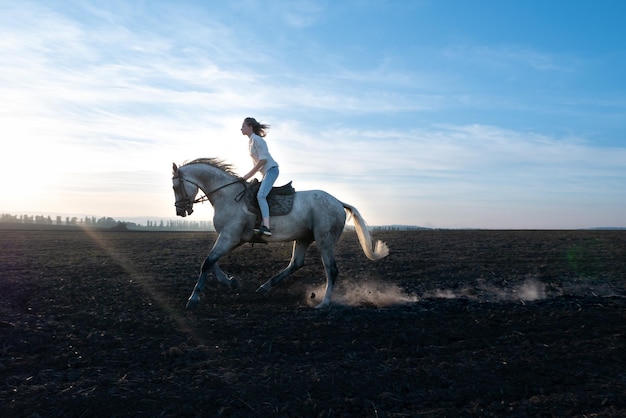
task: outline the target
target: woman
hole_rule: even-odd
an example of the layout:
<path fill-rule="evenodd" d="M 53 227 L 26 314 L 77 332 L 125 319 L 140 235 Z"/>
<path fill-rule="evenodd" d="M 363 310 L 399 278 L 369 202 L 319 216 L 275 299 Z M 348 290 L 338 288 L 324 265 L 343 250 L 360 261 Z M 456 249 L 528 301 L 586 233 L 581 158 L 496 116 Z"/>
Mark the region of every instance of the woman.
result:
<path fill-rule="evenodd" d="M 249 150 L 254 166 L 243 178 L 246 181 L 260 171 L 263 176 L 261 185 L 257 194 L 257 198 L 261 212 L 262 218 L 262 224 L 259 228 L 254 230 L 259 235 L 271 236 L 270 223 L 269 206 L 267 202 L 267 197 L 279 174 L 279 166 L 269 153 L 265 140 L 266 132 L 271 126 L 259 123 L 253 118 L 249 117 L 244 119 L 241 129 L 242 134 L 249 137 Z"/>

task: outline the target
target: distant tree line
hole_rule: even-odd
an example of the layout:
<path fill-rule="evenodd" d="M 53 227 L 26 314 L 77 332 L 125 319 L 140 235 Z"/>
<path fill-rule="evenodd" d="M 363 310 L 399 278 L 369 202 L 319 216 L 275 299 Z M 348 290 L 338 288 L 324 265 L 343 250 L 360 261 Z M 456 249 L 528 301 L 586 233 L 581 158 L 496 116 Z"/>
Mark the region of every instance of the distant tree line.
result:
<path fill-rule="evenodd" d="M 374 231 L 388 231 L 392 232 L 397 231 L 405 231 L 424 230 L 428 230 L 432 228 L 427 228 L 418 226 L 404 225 L 383 225 L 381 226 L 369 226 L 370 229 Z M 356 230 L 354 226 L 348 223 L 344 228 L 351 231 Z"/>
<path fill-rule="evenodd" d="M 114 229 L 137 230 L 163 230 L 190 231 L 195 230 L 202 231 L 213 230 L 212 222 L 208 221 L 164 220 L 147 220 L 145 225 L 139 224 L 133 222 L 119 221 L 110 217 L 98 217 L 57 216 L 53 217 L 49 215 L 16 215 L 3 213 L 0 218 L 0 224 L 17 224 L 38 226 L 45 227 L 78 227 L 91 228 Z"/>
<path fill-rule="evenodd" d="M 58 216 L 52 217 L 49 215 L 15 215 L 2 213 L 0 220 L 0 224 L 18 224 L 39 226 L 44 227 L 48 226 L 53 227 L 73 227 L 127 230 L 162 231 L 215 231 L 211 221 L 190 221 L 179 219 L 147 220 L 145 224 L 138 224 L 133 222 L 119 221 L 110 217 L 96 217 Z M 373 231 L 399 231 L 426 230 L 431 229 L 417 226 L 403 225 L 388 225 L 384 226 L 370 226 Z M 349 223 L 344 227 L 348 230 L 354 230 L 354 226 Z"/>
<path fill-rule="evenodd" d="M 384 225 L 382 226 L 376 226 L 370 227 L 374 230 L 381 231 L 403 231 L 424 230 L 428 230 L 432 228 L 420 227 L 421 226 L 402 225 Z"/>
<path fill-rule="evenodd" d="M 200 230 L 204 231 L 209 230 L 214 230 L 213 225 L 211 221 L 198 221 L 176 220 L 169 219 L 165 220 L 154 221 L 148 220 L 145 226 L 140 227 L 144 229 L 155 230 Z"/>

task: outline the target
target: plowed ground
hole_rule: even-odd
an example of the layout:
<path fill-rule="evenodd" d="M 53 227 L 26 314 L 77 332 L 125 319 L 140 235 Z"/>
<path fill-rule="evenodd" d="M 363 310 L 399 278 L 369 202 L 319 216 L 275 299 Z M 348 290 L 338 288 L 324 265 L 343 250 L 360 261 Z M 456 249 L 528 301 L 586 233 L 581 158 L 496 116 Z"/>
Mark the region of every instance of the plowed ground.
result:
<path fill-rule="evenodd" d="M 346 232 L 336 250 L 340 273 L 333 306 L 325 311 L 311 308 L 323 293 L 323 271 L 316 247 L 310 249 L 305 267 L 264 296 L 254 290 L 289 262 L 291 244 L 245 245 L 221 260 L 221 268 L 241 281 L 238 292 L 212 282 L 202 291 L 200 305 L 191 312 L 184 307 L 215 234 L 205 233 L 46 231 L 0 231 L 0 416 L 63 417 L 94 416 L 358 417 L 477 416 L 549 417 L 553 416 L 626 417 L 626 231 L 423 231 L 374 233 L 389 244 L 392 253 L 379 263 L 366 260 L 353 232 Z"/>

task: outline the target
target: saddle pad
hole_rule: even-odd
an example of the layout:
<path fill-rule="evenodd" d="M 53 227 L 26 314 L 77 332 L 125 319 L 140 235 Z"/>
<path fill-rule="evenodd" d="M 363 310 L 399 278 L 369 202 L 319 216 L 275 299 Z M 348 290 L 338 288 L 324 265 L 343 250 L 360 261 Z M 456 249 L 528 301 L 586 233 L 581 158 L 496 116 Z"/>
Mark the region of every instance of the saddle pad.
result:
<path fill-rule="evenodd" d="M 270 210 L 270 216 L 280 216 L 288 214 L 292 208 L 295 195 L 295 190 L 292 186 L 292 181 L 282 186 L 273 187 L 267 198 L 268 203 Z M 246 201 L 249 208 L 252 212 L 257 213 L 258 220 L 260 220 L 260 210 L 256 196 L 258 192 L 261 183 L 254 179 L 249 185 L 246 195 Z"/>
<path fill-rule="evenodd" d="M 290 194 L 286 195 L 278 194 L 272 194 L 271 192 L 267 199 L 270 210 L 270 216 L 280 216 L 288 214 L 292 209 L 295 193 Z M 257 204 L 258 207 L 258 201 Z"/>

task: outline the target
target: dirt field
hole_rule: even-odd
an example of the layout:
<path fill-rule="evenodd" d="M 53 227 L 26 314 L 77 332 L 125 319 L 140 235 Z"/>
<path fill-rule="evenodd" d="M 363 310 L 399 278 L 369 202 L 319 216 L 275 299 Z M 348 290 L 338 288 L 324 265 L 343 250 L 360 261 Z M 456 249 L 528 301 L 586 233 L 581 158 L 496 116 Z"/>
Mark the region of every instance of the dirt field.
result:
<path fill-rule="evenodd" d="M 188 311 L 184 306 L 197 277 L 198 269 L 215 237 L 208 233 L 37 231 L 0 231 L 0 417 L 158 416 L 365 417 L 511 416 L 516 417 L 626 417 L 626 231 L 427 231 L 374 233 L 390 245 L 390 257 L 377 263 L 366 260 L 353 233 L 346 233 L 337 249 L 340 274 L 334 307 L 320 311 L 311 308 L 322 293 L 323 273 L 316 248 L 310 248 L 306 266 L 266 296 L 254 292 L 259 285 L 288 264 L 291 244 L 244 246 L 220 262 L 223 269 L 240 280 L 240 291 L 209 283 L 196 310 Z"/>

